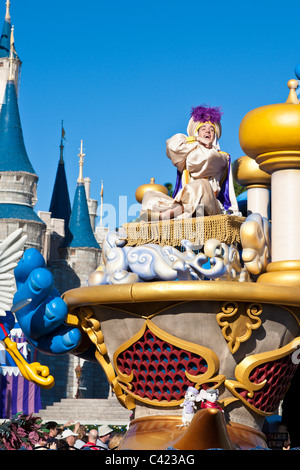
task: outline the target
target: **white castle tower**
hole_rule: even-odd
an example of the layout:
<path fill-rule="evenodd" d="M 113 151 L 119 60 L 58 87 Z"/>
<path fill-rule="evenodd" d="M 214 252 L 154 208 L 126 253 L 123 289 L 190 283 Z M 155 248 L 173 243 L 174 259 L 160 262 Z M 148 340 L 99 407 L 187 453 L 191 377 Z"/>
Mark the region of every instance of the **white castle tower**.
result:
<path fill-rule="evenodd" d="M 17 96 L 18 95 L 20 75 L 21 71 L 21 67 L 22 63 L 17 54 L 15 49 L 14 42 L 14 28 L 11 23 L 10 10 L 10 1 L 8 0 L 6 2 L 6 10 L 5 19 L 0 40 L 0 111 L 2 106 L 5 94 L 6 84 L 9 79 L 13 79 L 15 83 Z"/>

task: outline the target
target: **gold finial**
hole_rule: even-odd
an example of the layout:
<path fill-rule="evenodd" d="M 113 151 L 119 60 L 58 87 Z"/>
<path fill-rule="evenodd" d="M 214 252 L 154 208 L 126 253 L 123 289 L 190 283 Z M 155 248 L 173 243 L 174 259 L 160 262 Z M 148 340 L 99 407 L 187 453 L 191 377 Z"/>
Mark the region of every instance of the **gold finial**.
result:
<path fill-rule="evenodd" d="M 5 20 L 11 21 L 10 20 L 10 1 L 8 0 L 6 2 L 6 11 Z"/>
<path fill-rule="evenodd" d="M 100 212 L 100 226 L 102 226 L 103 210 L 103 180 L 101 180 L 101 188 L 100 195 L 101 199 Z"/>
<path fill-rule="evenodd" d="M 298 88 L 299 84 L 297 80 L 295 79 L 290 79 L 287 84 L 289 89 L 290 89 L 289 95 L 286 101 L 286 103 L 295 104 L 299 104 L 300 102 L 297 95 L 296 90 Z"/>
<path fill-rule="evenodd" d="M 150 183 L 139 186 L 136 190 L 135 195 L 136 199 L 138 203 L 142 203 L 142 200 L 145 193 L 146 192 L 150 190 L 158 191 L 163 193 L 167 195 L 168 194 L 168 190 L 166 186 L 155 183 L 155 178 L 150 178 Z"/>
<path fill-rule="evenodd" d="M 79 176 L 77 182 L 80 183 L 84 183 L 83 174 L 83 165 L 85 153 L 84 155 L 83 150 L 83 140 L 81 140 L 81 144 L 80 153 L 77 155 L 80 157 L 79 160 Z"/>

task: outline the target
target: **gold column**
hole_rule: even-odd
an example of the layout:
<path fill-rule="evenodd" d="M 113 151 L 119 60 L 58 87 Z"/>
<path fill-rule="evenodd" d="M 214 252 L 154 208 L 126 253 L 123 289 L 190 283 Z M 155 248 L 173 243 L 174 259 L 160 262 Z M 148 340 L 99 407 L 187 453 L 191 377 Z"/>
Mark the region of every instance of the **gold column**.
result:
<path fill-rule="evenodd" d="M 250 199 L 250 192 L 258 192 L 255 190 L 264 190 L 269 193 L 271 187 L 271 176 L 264 171 L 260 170 L 259 166 L 254 159 L 247 156 L 243 156 L 234 161 L 233 166 L 233 176 L 235 180 L 239 184 L 247 189 L 248 193 L 247 202 L 247 207 L 248 215 L 256 212 L 260 213 L 262 217 L 269 218 L 269 205 L 270 203 L 268 194 L 266 198 L 265 204 L 260 204 L 260 208 L 256 207 L 256 205 L 251 206 Z M 257 195 L 257 199 L 259 199 L 259 195 Z"/>
<path fill-rule="evenodd" d="M 256 282 L 270 284 L 296 286 L 300 286 L 300 210 L 299 206 L 300 188 L 300 108 L 296 90 L 298 86 L 298 80 L 291 80 L 288 82 L 289 94 L 287 102 L 259 107 L 249 112 L 242 120 L 239 133 L 240 144 L 243 150 L 249 157 L 254 159 L 261 170 L 271 175 L 272 207 L 272 261 L 267 268 L 267 272 L 261 275 Z"/>

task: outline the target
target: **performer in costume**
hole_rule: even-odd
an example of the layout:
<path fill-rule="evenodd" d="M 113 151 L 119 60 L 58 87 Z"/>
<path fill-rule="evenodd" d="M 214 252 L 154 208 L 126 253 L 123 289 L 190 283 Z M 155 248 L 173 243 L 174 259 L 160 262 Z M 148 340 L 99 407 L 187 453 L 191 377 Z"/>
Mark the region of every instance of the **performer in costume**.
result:
<path fill-rule="evenodd" d="M 168 157 L 177 168 L 177 179 L 173 197 L 154 191 L 148 191 L 144 194 L 140 216 L 144 220 L 164 220 L 174 218 L 185 218 L 193 216 L 210 215 L 229 213 L 240 215 L 234 190 L 230 158 L 229 154 L 221 151 L 218 142 L 221 135 L 221 109 L 201 106 L 192 109 L 187 129 L 188 136 L 178 133 L 166 141 L 166 152 Z"/>

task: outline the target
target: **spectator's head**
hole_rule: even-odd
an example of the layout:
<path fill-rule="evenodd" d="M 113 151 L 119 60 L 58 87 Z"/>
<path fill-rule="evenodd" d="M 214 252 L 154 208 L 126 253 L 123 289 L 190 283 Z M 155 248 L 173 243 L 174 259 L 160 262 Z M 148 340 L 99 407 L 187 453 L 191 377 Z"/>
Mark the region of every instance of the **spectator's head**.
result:
<path fill-rule="evenodd" d="M 91 429 L 89 432 L 88 437 L 88 441 L 96 444 L 96 442 L 98 438 L 98 434 L 97 429 Z"/>
<path fill-rule="evenodd" d="M 78 435 L 79 434 L 75 433 L 70 429 L 65 429 L 67 430 L 64 430 L 61 437 L 67 442 L 69 446 L 73 447 L 75 443 L 76 439 Z"/>
<path fill-rule="evenodd" d="M 86 427 L 84 425 L 80 425 L 78 431 L 78 438 L 81 439 L 85 438 L 87 433 Z"/>
<path fill-rule="evenodd" d="M 104 443 L 106 443 L 110 438 L 113 431 L 110 427 L 106 425 L 103 425 L 98 428 L 98 435 L 100 440 Z"/>
<path fill-rule="evenodd" d="M 48 429 L 50 438 L 51 437 L 56 437 L 58 433 L 58 424 L 54 421 L 50 421 L 45 425 L 46 429 Z"/>

